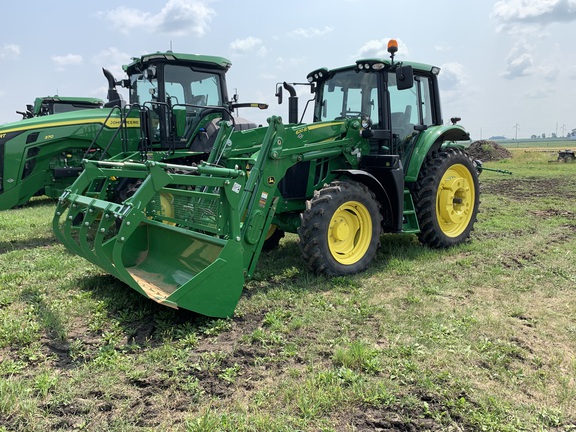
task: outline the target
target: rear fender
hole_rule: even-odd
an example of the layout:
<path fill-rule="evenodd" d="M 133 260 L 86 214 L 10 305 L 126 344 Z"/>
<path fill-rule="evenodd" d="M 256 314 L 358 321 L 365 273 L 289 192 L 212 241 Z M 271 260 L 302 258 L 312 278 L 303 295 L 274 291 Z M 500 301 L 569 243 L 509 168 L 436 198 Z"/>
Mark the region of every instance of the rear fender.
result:
<path fill-rule="evenodd" d="M 421 134 L 408 161 L 406 161 L 405 180 L 406 183 L 411 183 L 416 181 L 422 165 L 427 155 L 433 150 L 437 150 L 444 146 L 458 146 L 458 141 L 470 141 L 469 133 L 465 131 L 463 127 L 459 125 L 446 125 L 444 126 L 435 126 L 429 128 Z"/>

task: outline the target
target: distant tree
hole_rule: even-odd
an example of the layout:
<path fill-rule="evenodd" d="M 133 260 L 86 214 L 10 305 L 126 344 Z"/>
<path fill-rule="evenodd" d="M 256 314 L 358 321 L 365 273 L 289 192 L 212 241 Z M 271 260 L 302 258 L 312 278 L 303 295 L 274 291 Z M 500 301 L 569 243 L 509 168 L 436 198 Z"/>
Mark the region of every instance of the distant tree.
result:
<path fill-rule="evenodd" d="M 537 137 L 537 136 L 533 134 L 531 137 L 531 139 L 536 139 Z"/>
<path fill-rule="evenodd" d="M 554 138 L 558 138 L 557 137 L 556 133 L 552 133 L 551 136 L 551 138 L 556 139 Z"/>
<path fill-rule="evenodd" d="M 544 139 L 546 138 L 546 134 L 544 132 L 542 135 L 543 140 Z"/>

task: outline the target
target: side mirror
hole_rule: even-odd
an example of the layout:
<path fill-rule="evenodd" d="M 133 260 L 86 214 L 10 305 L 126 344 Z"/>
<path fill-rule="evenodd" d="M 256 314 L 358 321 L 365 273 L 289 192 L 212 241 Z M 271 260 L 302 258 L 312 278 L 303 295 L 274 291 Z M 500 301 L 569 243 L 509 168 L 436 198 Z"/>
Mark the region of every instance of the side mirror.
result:
<path fill-rule="evenodd" d="M 277 97 L 278 103 L 278 104 L 282 104 L 283 98 L 283 88 L 281 84 L 277 84 L 275 96 Z"/>
<path fill-rule="evenodd" d="M 412 88 L 414 84 L 414 76 L 412 66 L 403 66 L 396 69 L 396 73 L 397 89 L 400 90 L 404 90 Z"/>

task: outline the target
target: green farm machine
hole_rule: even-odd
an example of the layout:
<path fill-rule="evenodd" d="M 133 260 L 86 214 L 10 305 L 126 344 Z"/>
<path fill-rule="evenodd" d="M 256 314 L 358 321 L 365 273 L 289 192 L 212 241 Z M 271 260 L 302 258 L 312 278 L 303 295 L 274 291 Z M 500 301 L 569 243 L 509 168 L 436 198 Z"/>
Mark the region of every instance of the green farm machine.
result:
<path fill-rule="evenodd" d="M 26 106 L 26 111 L 16 111 L 16 113 L 22 115 L 23 119 L 62 113 L 86 109 L 98 108 L 102 108 L 105 102 L 99 98 L 77 97 L 47 96 L 45 97 L 39 97 L 35 99 L 34 104 L 30 104 Z"/>
<path fill-rule="evenodd" d="M 225 74 L 231 63 L 225 58 L 165 52 L 146 55 L 135 59 L 123 68 L 128 77 L 117 82 L 110 72 L 103 68 L 108 84 L 108 102 L 100 109 L 65 110 L 63 104 L 55 99 L 38 101 L 29 113 L 22 113 L 26 118 L 16 122 L 0 125 L 0 211 L 25 204 L 35 195 L 46 195 L 51 198 L 58 198 L 76 179 L 82 170 L 82 159 L 100 160 L 135 152 L 140 154 L 157 153 L 154 159 L 173 158 L 182 162 L 191 163 L 195 156 L 202 153 L 217 127 L 217 120 L 240 105 L 228 100 Z M 118 84 L 129 91 L 129 102 L 125 102 L 117 89 Z M 179 115 L 179 129 L 170 128 L 168 123 L 175 121 L 171 114 Z M 153 110 L 154 124 L 141 125 L 141 117 L 151 118 Z M 50 115 L 34 115 L 50 109 L 54 112 Z"/>
<path fill-rule="evenodd" d="M 262 250 L 275 247 L 285 232 L 298 233 L 300 250 L 309 269 L 325 275 L 350 275 L 366 269 L 376 255 L 382 233 L 414 233 L 423 244 L 439 249 L 462 243 L 468 238 L 478 215 L 479 185 L 477 168 L 464 149 L 470 136 L 455 120 L 444 126 L 441 111 L 436 67 L 420 63 L 394 61 L 397 44 L 389 44 L 390 59 L 364 59 L 350 66 L 333 69 L 319 68 L 308 75 L 308 85 L 314 97 L 313 123 L 299 123 L 295 84 L 283 83 L 277 94 L 280 100 L 283 88 L 290 92 L 288 124 L 279 117 L 269 117 L 267 126 L 237 131 L 232 116 L 224 114 L 210 150 L 193 164 L 159 160 L 146 154 L 109 160 L 86 160 L 83 173 L 61 196 L 53 220 L 54 232 L 70 251 L 86 258 L 145 296 L 167 306 L 187 309 L 207 316 L 224 317 L 233 314 L 246 280 L 253 275 Z M 171 105 L 173 125 L 177 130 L 186 130 L 186 120 L 175 103 Z M 143 116 L 139 125 L 147 126 L 154 121 Z M 160 133 L 171 125 L 160 122 Z M 118 188 L 127 190 L 122 197 Z"/>

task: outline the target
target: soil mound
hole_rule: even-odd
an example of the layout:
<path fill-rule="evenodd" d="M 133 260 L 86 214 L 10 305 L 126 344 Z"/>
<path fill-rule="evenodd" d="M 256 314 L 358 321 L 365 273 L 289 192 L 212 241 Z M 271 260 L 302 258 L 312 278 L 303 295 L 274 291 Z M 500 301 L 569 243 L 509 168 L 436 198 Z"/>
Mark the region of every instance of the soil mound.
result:
<path fill-rule="evenodd" d="M 480 140 L 473 142 L 467 150 L 467 151 L 473 159 L 477 159 L 483 162 L 488 161 L 495 161 L 503 159 L 512 157 L 512 154 L 505 148 L 498 144 L 493 141 L 487 140 Z"/>

